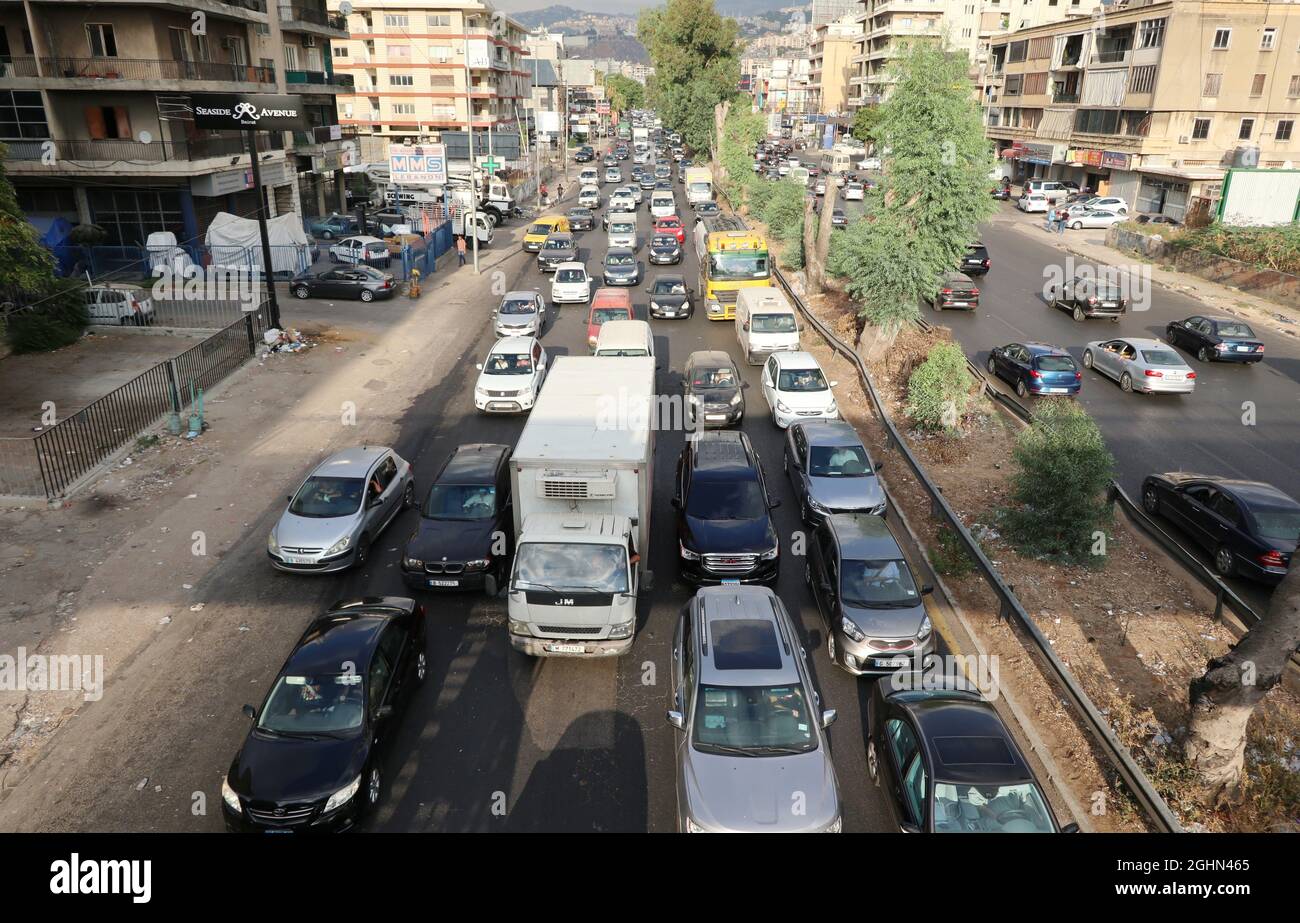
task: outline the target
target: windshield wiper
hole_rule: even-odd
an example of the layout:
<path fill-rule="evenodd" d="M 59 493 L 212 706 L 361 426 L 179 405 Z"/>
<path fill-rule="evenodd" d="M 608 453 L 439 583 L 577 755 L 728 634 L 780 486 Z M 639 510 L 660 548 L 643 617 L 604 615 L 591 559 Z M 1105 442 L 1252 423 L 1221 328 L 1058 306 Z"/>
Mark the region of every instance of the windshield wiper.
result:
<path fill-rule="evenodd" d="M 845 605 L 861 608 L 878 609 L 886 609 L 909 608 L 917 603 L 907 600 L 901 600 L 889 602 L 857 600 L 845 598 L 843 601 Z"/>
<path fill-rule="evenodd" d="M 751 748 L 753 752 L 771 754 L 781 754 L 785 755 L 806 753 L 811 751 L 811 746 L 805 747 L 766 745 L 762 745 Z"/>
<path fill-rule="evenodd" d="M 702 741 L 696 741 L 697 747 L 705 748 L 707 752 L 722 754 L 752 757 L 756 755 L 752 749 L 726 745 L 710 743 Z"/>

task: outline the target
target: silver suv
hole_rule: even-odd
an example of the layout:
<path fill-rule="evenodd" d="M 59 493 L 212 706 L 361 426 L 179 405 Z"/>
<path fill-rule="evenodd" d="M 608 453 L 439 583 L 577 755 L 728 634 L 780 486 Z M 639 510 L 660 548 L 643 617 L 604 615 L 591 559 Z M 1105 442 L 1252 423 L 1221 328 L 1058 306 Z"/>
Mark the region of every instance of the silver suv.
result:
<path fill-rule="evenodd" d="M 678 737 L 676 783 L 679 830 L 686 832 L 840 832 L 842 821 L 838 786 L 825 731 L 836 718 L 834 709 L 823 710 L 808 669 L 807 655 L 779 598 L 764 586 L 721 585 L 700 589 L 679 620 L 673 644 L 673 701 L 667 721 L 682 732 Z"/>

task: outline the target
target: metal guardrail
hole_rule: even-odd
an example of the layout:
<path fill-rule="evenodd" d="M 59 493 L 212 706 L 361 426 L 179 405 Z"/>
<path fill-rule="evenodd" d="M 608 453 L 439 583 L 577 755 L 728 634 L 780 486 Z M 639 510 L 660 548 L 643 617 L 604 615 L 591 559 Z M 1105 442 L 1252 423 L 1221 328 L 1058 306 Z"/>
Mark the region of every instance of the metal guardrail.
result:
<path fill-rule="evenodd" d="M 1001 618 L 1011 620 L 1027 634 L 1057 684 L 1063 689 L 1098 745 L 1104 751 L 1143 813 L 1160 832 L 1184 832 L 1178 820 L 1092 702 L 1054 652 L 1052 647 L 947 501 L 939 487 L 933 483 L 892 422 L 863 362 L 854 349 L 842 341 L 813 314 L 773 261 L 772 272 L 795 306 L 832 349 L 854 365 L 864 389 L 886 433 L 887 446 L 901 454 L 918 482 L 930 497 L 933 509 L 952 529 L 984 580 L 999 599 Z"/>

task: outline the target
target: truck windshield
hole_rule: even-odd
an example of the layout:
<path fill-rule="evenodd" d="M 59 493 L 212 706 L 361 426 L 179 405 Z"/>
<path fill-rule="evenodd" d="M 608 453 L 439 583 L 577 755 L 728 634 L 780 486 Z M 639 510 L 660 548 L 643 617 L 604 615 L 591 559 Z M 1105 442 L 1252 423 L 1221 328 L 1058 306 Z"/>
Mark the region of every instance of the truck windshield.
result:
<path fill-rule="evenodd" d="M 628 593 L 628 565 L 626 548 L 622 545 L 569 544 L 545 542 L 524 542 L 518 549 L 514 581 L 516 587 L 615 593 Z"/>
<path fill-rule="evenodd" d="M 752 332 L 759 333 L 794 333 L 797 328 L 793 314 L 753 314 L 751 326 Z"/>
<path fill-rule="evenodd" d="M 689 187 L 689 192 L 694 193 L 711 194 L 711 184 L 708 182 L 692 182 Z"/>
<path fill-rule="evenodd" d="M 765 279 L 769 277 L 768 262 L 768 253 L 759 251 L 713 253 L 709 255 L 709 278 L 714 281 L 745 281 L 755 279 Z"/>

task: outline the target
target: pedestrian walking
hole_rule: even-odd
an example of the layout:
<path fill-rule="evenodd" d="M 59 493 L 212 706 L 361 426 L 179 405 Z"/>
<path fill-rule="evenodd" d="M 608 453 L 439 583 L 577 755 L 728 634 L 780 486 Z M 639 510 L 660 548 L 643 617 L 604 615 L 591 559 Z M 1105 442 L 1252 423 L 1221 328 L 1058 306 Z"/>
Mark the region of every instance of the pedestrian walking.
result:
<path fill-rule="evenodd" d="M 548 193 L 548 189 L 546 183 L 543 181 L 540 185 L 540 193 L 543 205 L 547 207 L 550 203 Z"/>
<path fill-rule="evenodd" d="M 557 194 L 556 198 L 558 202 L 562 200 L 564 195 L 564 187 L 562 182 L 557 183 Z"/>
<path fill-rule="evenodd" d="M 456 247 L 458 258 L 458 266 L 464 266 L 466 262 L 467 243 L 464 235 L 458 235 L 456 242 Z"/>
<path fill-rule="evenodd" d="M 1064 208 L 1057 209 L 1057 234 L 1062 236 L 1068 220 L 1068 211 Z"/>

